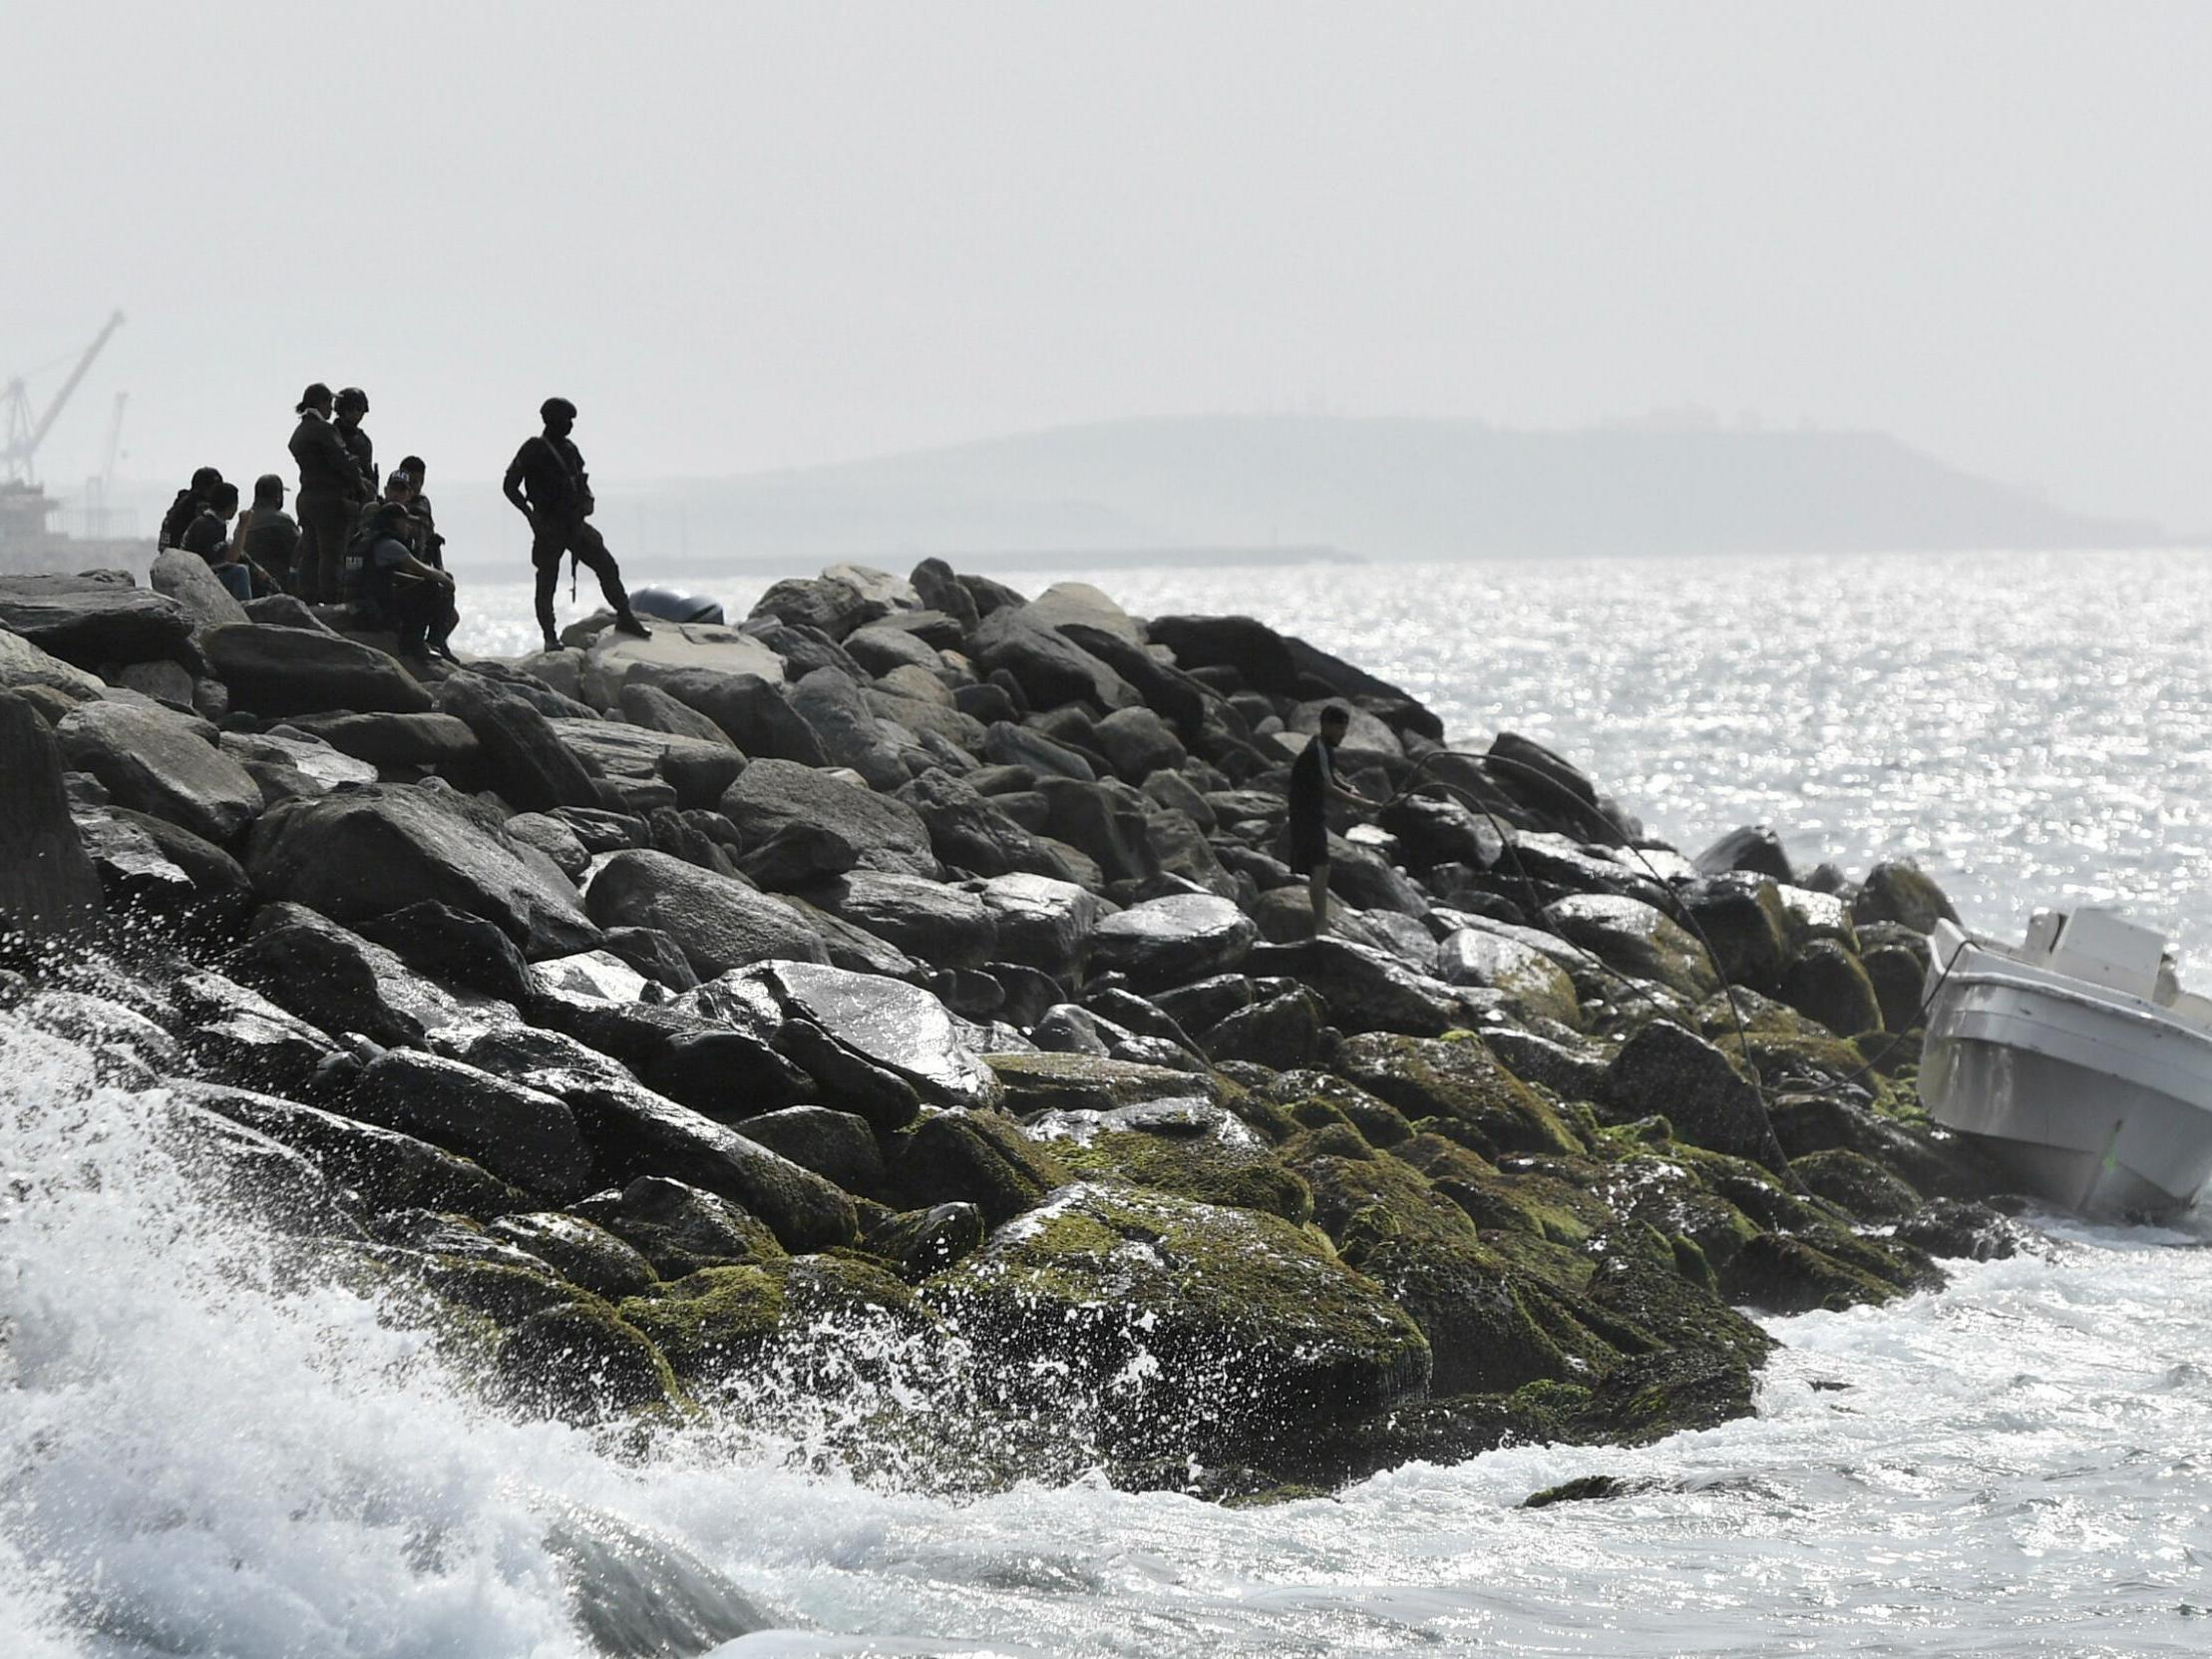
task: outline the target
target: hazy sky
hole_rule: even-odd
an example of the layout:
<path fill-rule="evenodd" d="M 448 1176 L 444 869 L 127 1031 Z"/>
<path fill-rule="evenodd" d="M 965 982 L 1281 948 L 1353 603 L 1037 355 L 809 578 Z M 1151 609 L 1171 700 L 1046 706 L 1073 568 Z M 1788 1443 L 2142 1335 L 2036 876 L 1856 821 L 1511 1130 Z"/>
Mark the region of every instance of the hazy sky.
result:
<path fill-rule="evenodd" d="M 1733 419 L 1883 427 L 1952 461 L 2084 508 L 2212 527 L 2212 4 L 141 4 L 12 0 L 0 73 L 0 377 L 74 349 L 119 305 L 130 319 L 48 447 L 48 481 L 67 487 L 96 463 L 115 391 L 129 389 L 126 474 L 171 476 L 208 459 L 236 477 L 274 466 L 305 380 L 366 385 L 382 454 L 420 449 L 446 477 L 496 475 L 551 390 L 583 406 L 578 436 L 602 479 L 753 470 L 1111 415 L 1310 409 L 1572 425 L 1692 403 Z"/>

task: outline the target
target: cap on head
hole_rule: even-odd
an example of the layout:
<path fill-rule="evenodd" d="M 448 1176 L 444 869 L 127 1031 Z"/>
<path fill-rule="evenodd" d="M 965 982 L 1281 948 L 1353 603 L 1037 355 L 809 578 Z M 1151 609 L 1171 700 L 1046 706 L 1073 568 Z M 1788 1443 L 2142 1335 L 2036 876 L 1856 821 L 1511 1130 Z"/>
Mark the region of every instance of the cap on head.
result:
<path fill-rule="evenodd" d="M 339 410 L 356 409 L 365 414 L 369 409 L 369 401 L 362 388 L 349 386 L 341 389 L 336 396 L 335 404 Z"/>
<path fill-rule="evenodd" d="M 386 483 L 387 490 L 411 490 L 415 488 L 417 480 L 414 474 L 402 468 L 394 470 L 387 478 Z"/>
<path fill-rule="evenodd" d="M 560 397 L 550 397 L 541 405 L 541 416 L 543 420 L 550 421 L 561 418 L 573 420 L 577 414 L 576 407 L 567 399 Z"/>
<path fill-rule="evenodd" d="M 191 493 L 204 496 L 224 482 L 219 470 L 211 466 L 202 466 L 194 471 L 191 477 L 189 488 Z"/>
<path fill-rule="evenodd" d="M 1322 709 L 1319 718 L 1319 723 L 1323 728 L 1346 729 L 1349 723 L 1349 710 L 1342 704 L 1329 704 Z"/>
<path fill-rule="evenodd" d="M 311 408 L 320 409 L 328 406 L 332 400 L 331 390 L 326 384 L 318 382 L 308 384 L 303 392 L 300 401 L 295 407 L 295 412 L 303 413 Z"/>
<path fill-rule="evenodd" d="M 239 500 L 239 493 L 235 485 L 219 481 L 208 493 L 208 504 L 217 514 L 227 514 L 236 510 Z"/>

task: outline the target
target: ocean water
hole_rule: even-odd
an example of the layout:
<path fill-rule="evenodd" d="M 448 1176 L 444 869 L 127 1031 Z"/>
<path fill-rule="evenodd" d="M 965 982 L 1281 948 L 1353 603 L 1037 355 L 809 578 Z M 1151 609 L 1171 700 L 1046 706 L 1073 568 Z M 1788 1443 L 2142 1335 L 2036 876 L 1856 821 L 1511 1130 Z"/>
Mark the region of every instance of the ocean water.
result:
<path fill-rule="evenodd" d="M 823 1453 L 849 1428 L 801 1414 L 644 1442 L 507 1420 L 478 1402 L 459 1356 L 389 1299 L 315 1271 L 255 1218 L 212 1199 L 162 1094 L 119 1087 L 83 1049 L 0 1015 L 0 1655 L 486 1656 L 589 1653 L 578 1619 L 613 1602 L 639 1622 L 750 1606 L 756 1631 L 717 1647 L 719 1655 L 2199 1654 L 2212 1632 L 2212 1231 L 2090 1228 L 2049 1218 L 2043 1253 L 1959 1269 L 1950 1288 L 1881 1310 L 1781 1320 L 1754 1418 L 1637 1451 L 1511 1447 L 1453 1467 L 1409 1465 L 1325 1498 L 1243 1510 L 1068 1478 L 981 1496 L 948 1493 L 912 1460 L 862 1480 Z M 2053 894 L 2119 896 L 2212 941 L 2196 881 L 2206 706 L 2200 659 L 2212 586 L 2183 556 L 1972 561 L 1118 573 L 1108 583 L 1137 612 L 1235 609 L 1268 617 L 1429 695 L 1460 734 L 1513 726 L 1563 748 L 1684 845 L 1750 817 L 1775 821 L 1803 859 L 1915 851 L 1991 926 Z M 1527 1493 L 1591 1472 L 1623 1477 L 1627 1496 L 1525 1511 Z M 897 1401 L 910 1436 L 933 1410 L 926 1391 Z"/>

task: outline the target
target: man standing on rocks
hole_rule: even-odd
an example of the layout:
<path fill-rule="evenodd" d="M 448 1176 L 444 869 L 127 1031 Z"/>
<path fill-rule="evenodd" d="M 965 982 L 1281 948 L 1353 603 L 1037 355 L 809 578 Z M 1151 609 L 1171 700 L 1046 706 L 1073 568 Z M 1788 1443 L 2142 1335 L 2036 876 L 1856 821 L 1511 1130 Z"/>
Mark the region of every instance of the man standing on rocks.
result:
<path fill-rule="evenodd" d="M 374 487 L 355 462 L 354 453 L 331 419 L 334 401 L 328 385 L 318 382 L 307 386 L 295 410 L 301 418 L 287 446 L 300 472 L 296 502 L 302 533 L 295 564 L 295 591 L 310 603 L 333 604 L 342 599 L 343 563 L 354 517 L 373 497 Z"/>
<path fill-rule="evenodd" d="M 1337 782 L 1332 755 L 1349 728 L 1349 711 L 1340 704 L 1329 704 L 1321 713 L 1317 735 L 1304 746 L 1292 766 L 1289 789 L 1289 831 L 1292 868 L 1307 874 L 1314 934 L 1317 938 L 1326 928 L 1329 898 L 1330 864 L 1327 843 L 1326 803 L 1331 797 L 1371 811 L 1382 805 Z"/>
<path fill-rule="evenodd" d="M 536 609 L 547 652 L 562 649 L 554 626 L 553 596 L 562 554 L 594 571 L 606 603 L 615 613 L 614 628 L 641 638 L 651 635 L 633 612 L 616 563 L 598 530 L 587 521 L 595 506 L 581 454 L 570 438 L 577 412 L 573 403 L 555 396 L 542 404 L 543 433 L 525 442 L 506 473 L 503 486 L 506 496 L 527 519 L 533 530 L 532 558 L 536 573 Z"/>

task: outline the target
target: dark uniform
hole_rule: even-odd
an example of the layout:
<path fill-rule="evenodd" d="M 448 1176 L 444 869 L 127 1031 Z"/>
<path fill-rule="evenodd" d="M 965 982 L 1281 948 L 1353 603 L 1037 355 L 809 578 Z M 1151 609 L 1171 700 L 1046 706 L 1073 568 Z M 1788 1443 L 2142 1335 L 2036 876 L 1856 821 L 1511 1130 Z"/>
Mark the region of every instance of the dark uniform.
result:
<path fill-rule="evenodd" d="M 299 487 L 296 498 L 301 531 L 296 563 L 298 591 L 311 603 L 334 604 L 342 598 L 343 565 L 351 524 L 359 506 L 371 498 L 374 489 L 356 464 L 353 450 L 332 422 L 313 409 L 304 410 L 287 447 L 299 468 Z"/>
<path fill-rule="evenodd" d="M 536 573 L 536 613 L 546 638 L 555 637 L 553 599 L 561 557 L 568 554 L 595 574 L 607 605 L 623 618 L 632 614 L 616 562 L 597 529 L 587 521 L 595 505 L 581 456 L 572 440 L 540 434 L 525 442 L 508 470 L 505 483 L 511 490 L 519 484 L 530 505 L 534 531 L 532 558 Z"/>
<path fill-rule="evenodd" d="M 301 574 L 293 568 L 302 538 L 301 528 L 290 515 L 277 508 L 256 506 L 252 509 L 251 518 L 243 540 L 244 557 L 280 584 L 288 592 L 298 593 L 302 585 Z"/>
<path fill-rule="evenodd" d="M 1303 875 L 1328 859 L 1326 808 L 1328 786 L 1335 781 L 1332 758 L 1327 743 L 1316 734 L 1304 745 L 1292 765 L 1289 788 L 1288 828 L 1291 866 Z"/>

